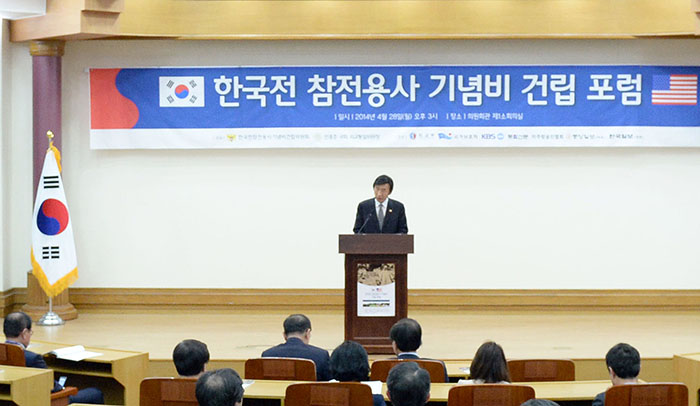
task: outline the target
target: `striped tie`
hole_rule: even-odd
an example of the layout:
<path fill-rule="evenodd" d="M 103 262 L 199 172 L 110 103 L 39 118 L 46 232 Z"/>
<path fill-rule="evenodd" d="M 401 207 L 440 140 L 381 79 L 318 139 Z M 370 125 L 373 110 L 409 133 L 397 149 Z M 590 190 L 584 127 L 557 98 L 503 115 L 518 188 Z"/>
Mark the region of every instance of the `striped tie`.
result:
<path fill-rule="evenodd" d="M 378 217 L 379 227 L 380 231 L 382 231 L 383 223 L 385 217 L 384 213 L 383 204 L 380 203 L 379 208 Z"/>

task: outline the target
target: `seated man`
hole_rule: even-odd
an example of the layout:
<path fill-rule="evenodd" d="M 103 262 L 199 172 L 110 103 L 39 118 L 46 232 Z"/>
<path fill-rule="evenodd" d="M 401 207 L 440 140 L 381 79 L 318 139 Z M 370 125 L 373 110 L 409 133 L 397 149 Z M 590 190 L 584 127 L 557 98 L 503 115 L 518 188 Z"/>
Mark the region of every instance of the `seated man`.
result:
<path fill-rule="evenodd" d="M 422 406 L 426 404 L 430 398 L 430 375 L 426 370 L 421 368 L 414 362 L 405 362 L 394 366 L 389 372 L 387 380 L 387 395 L 393 406 Z"/>
<path fill-rule="evenodd" d="M 206 344 L 197 340 L 192 339 L 182 340 L 174 349 L 173 354 L 173 360 L 180 378 L 197 378 L 203 374 L 205 370 L 205 365 L 209 362 L 210 356 Z"/>
<path fill-rule="evenodd" d="M 195 394 L 199 406 L 241 406 L 244 392 L 241 379 L 237 372 L 229 368 L 225 368 L 217 370 L 206 372 L 198 378 L 196 385 Z"/>
<path fill-rule="evenodd" d="M 606 363 L 613 386 L 638 383 L 638 377 L 641 366 L 640 354 L 635 348 L 628 344 L 624 343 L 619 343 L 610 349 L 606 355 Z M 605 402 L 605 392 L 597 395 L 593 402 L 593 406 L 604 406 Z"/>
<path fill-rule="evenodd" d="M 27 367 L 47 369 L 48 368 L 41 354 L 38 354 L 27 350 L 33 333 L 32 328 L 32 320 L 26 313 L 20 312 L 14 312 L 7 315 L 4 321 L 4 333 L 6 337 L 6 343 L 18 345 L 24 349 L 25 361 Z M 76 395 L 69 396 L 69 403 L 81 403 L 104 404 L 102 392 L 96 388 L 87 388 L 79 391 Z M 61 385 L 55 382 L 52 392 L 56 392 L 63 389 Z"/>
<path fill-rule="evenodd" d="M 390 337 L 392 341 L 392 348 L 398 359 L 421 359 L 416 352 L 422 343 L 422 330 L 420 325 L 416 320 L 408 318 L 404 318 L 395 323 L 390 330 Z M 445 374 L 445 382 L 449 382 L 446 367 L 442 361 Z"/>
<path fill-rule="evenodd" d="M 284 331 L 283 336 L 286 342 L 266 350 L 262 353 L 262 357 L 276 357 L 299 358 L 308 359 L 314 361 L 316 367 L 317 381 L 326 381 L 330 380 L 329 357 L 328 351 L 318 347 L 313 346 L 309 344 L 311 335 L 311 324 L 309 319 L 303 314 L 293 314 L 286 318 L 283 324 Z"/>

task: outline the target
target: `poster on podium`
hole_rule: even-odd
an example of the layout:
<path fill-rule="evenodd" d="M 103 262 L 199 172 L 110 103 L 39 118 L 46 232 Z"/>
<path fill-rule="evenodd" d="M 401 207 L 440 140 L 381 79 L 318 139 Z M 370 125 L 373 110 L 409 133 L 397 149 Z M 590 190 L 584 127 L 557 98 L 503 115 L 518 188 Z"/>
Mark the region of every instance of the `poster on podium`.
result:
<path fill-rule="evenodd" d="M 396 287 L 395 280 L 396 270 L 395 264 L 391 263 L 381 263 L 375 264 L 365 263 L 357 264 L 357 316 L 362 317 L 394 317 L 396 313 Z"/>

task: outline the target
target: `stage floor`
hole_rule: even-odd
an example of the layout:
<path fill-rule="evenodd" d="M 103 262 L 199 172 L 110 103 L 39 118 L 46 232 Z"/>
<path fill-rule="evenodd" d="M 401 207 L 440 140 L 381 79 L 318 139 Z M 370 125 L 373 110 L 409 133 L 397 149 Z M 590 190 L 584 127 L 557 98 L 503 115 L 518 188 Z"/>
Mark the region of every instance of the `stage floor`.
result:
<path fill-rule="evenodd" d="M 408 316 L 418 320 L 423 328 L 423 345 L 419 352 L 423 356 L 449 360 L 471 359 L 478 346 L 486 340 L 493 340 L 502 345 L 508 358 L 537 358 L 542 357 L 583 359 L 602 359 L 609 348 L 620 341 L 634 345 L 645 359 L 659 358 L 670 359 L 675 354 L 700 352 L 700 313 L 672 311 L 638 312 L 542 311 L 491 311 L 411 311 Z M 264 349 L 282 342 L 282 322 L 290 310 L 194 310 L 190 311 L 172 310 L 147 311 L 143 310 L 86 310 L 80 312 L 79 318 L 59 327 L 34 326 L 34 339 L 101 347 L 149 352 L 151 360 L 170 360 L 173 347 L 182 339 L 195 338 L 207 343 L 212 359 L 245 359 L 258 356 Z M 331 350 L 343 341 L 343 313 L 339 310 L 295 310 L 307 314 L 313 323 L 312 344 Z"/>

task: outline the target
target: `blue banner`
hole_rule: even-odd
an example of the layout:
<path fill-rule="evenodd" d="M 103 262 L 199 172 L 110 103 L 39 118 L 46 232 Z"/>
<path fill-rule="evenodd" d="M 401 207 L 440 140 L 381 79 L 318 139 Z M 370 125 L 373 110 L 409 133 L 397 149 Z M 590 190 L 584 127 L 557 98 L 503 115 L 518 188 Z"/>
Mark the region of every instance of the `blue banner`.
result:
<path fill-rule="evenodd" d="M 94 148 L 231 147 L 372 147 L 439 146 L 427 141 L 462 139 L 453 146 L 478 146 L 484 140 L 510 140 L 523 145 L 618 145 L 621 139 L 638 140 L 623 145 L 664 145 L 697 146 L 700 142 L 700 110 L 697 103 L 697 83 L 700 67 L 672 66 L 312 66 L 308 67 L 251 67 L 91 69 L 91 139 Z M 554 142 L 531 142 L 537 133 L 562 135 Z M 367 135 L 368 143 L 338 141 L 352 137 Z M 249 135 L 261 136 L 260 142 L 244 143 Z M 576 132 L 591 137 L 576 143 Z M 168 134 L 183 138 L 179 141 L 161 139 Z M 482 138 L 484 128 L 492 137 Z M 668 134 L 658 127 L 672 128 Z M 622 134 L 623 138 L 609 138 L 615 134 Z"/>

